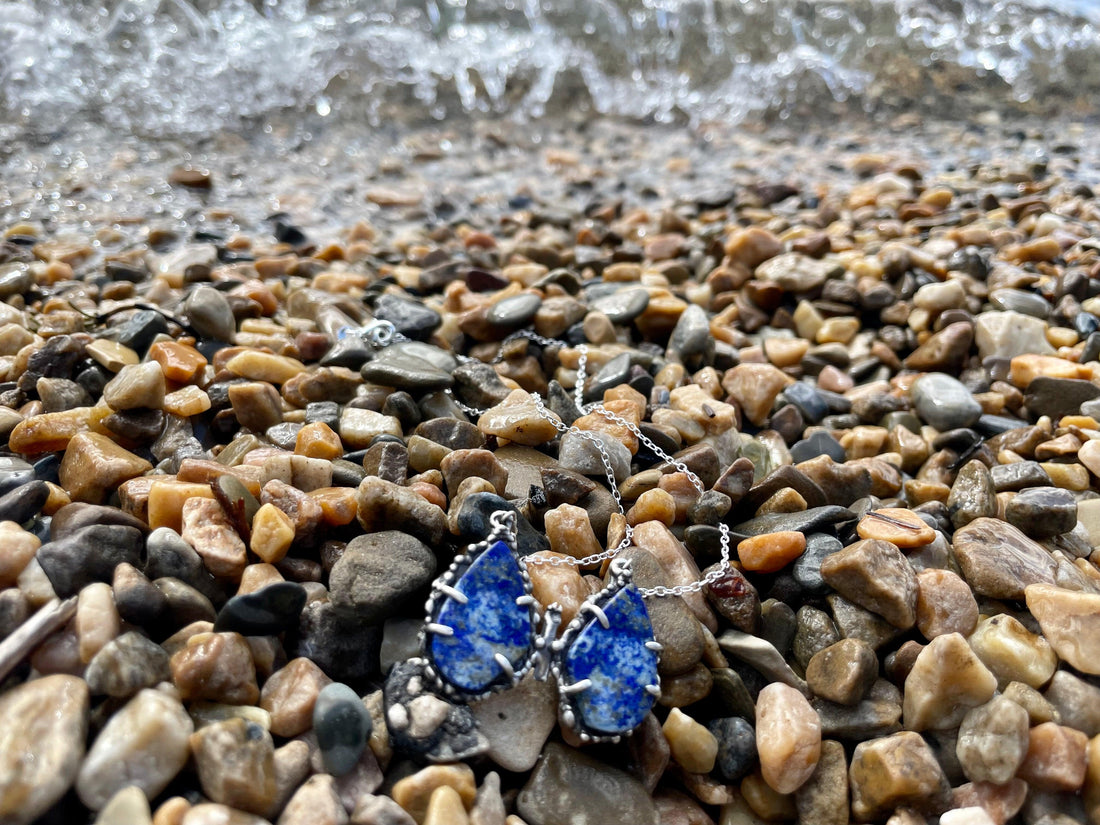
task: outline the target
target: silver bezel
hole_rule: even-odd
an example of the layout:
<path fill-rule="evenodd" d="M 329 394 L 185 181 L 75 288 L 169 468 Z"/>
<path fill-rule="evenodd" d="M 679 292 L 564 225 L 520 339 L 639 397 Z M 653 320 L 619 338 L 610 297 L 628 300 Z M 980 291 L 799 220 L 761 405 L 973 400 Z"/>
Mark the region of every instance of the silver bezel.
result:
<path fill-rule="evenodd" d="M 436 690 L 451 699 L 468 702 L 484 698 L 494 693 L 514 687 L 533 667 L 538 656 L 537 629 L 539 625 L 539 614 L 525 560 L 517 551 L 515 537 L 494 534 L 482 541 L 469 545 L 465 552 L 456 556 L 448 569 L 433 582 L 431 592 L 425 604 L 426 621 L 419 634 L 425 674 Z M 435 667 L 428 638 L 432 634 L 446 634 L 447 630 L 437 622 L 438 615 L 447 599 L 454 597 L 449 592 L 478 557 L 498 541 L 504 542 L 517 561 L 522 578 L 524 595 L 517 599 L 517 606 L 527 606 L 532 628 L 528 654 L 521 666 L 513 669 L 510 677 L 505 669 L 500 680 L 495 680 L 485 691 L 471 692 L 449 682 Z"/>
<path fill-rule="evenodd" d="M 616 559 L 610 565 L 610 579 L 606 587 L 585 600 L 560 637 L 551 644 L 552 658 L 551 671 L 557 683 L 559 700 L 559 721 L 572 730 L 583 743 L 617 743 L 634 730 L 610 735 L 587 728 L 582 721 L 573 697 L 584 692 L 583 682 L 573 684 L 565 682 L 563 662 L 564 652 L 571 648 L 579 635 L 591 622 L 600 621 L 607 626 L 602 609 L 620 590 L 632 584 L 632 572 L 628 559 Z M 655 683 L 644 688 L 656 701 L 660 695 L 660 678 L 658 674 Z M 661 646 L 652 636 L 645 646 L 659 656 Z"/>

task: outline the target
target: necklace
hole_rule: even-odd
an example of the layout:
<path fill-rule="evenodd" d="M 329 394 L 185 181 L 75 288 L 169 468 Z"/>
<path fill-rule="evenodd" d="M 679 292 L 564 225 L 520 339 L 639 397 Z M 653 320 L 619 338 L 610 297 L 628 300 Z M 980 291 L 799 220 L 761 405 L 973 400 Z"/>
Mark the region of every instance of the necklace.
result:
<path fill-rule="evenodd" d="M 634 530 L 627 520 L 609 452 L 597 433 L 566 424 L 548 410 L 540 394 L 531 393 L 537 413 L 563 435 L 572 433 L 591 443 L 598 452 L 614 502 L 627 525 L 617 546 L 580 558 L 563 556 L 521 558 L 516 549 L 517 514 L 500 510 L 492 514 L 487 539 L 470 545 L 434 583 L 426 607 L 427 617 L 421 637 L 424 670 L 440 692 L 457 701 L 470 701 L 513 686 L 530 671 L 541 680 L 552 674 L 558 687 L 560 720 L 584 741 L 616 741 L 640 725 L 661 693 L 657 666 L 661 646 L 655 639 L 644 600 L 696 593 L 728 573 L 730 565 L 730 532 L 727 524 L 720 523 L 721 562 L 701 578 L 686 584 L 640 588 L 633 584 L 630 561 L 618 555 L 633 543 Z M 550 604 L 539 614 L 527 569 L 528 564 L 587 567 L 610 561 L 606 587 L 584 600 L 575 617 L 558 636 L 562 618 L 560 605 Z M 658 458 L 685 475 L 702 496 L 706 491 L 700 479 L 682 462 L 667 454 L 634 423 L 598 403 L 583 403 L 588 357 L 587 347 L 581 344 L 573 400 L 581 414 L 595 413 L 630 432 Z M 376 321 L 365 327 L 347 331 L 380 348 L 405 339 L 388 321 Z M 546 347 L 560 343 L 528 331 L 518 331 L 501 343 L 524 338 Z M 485 412 L 452 397 L 466 414 L 479 416 Z"/>

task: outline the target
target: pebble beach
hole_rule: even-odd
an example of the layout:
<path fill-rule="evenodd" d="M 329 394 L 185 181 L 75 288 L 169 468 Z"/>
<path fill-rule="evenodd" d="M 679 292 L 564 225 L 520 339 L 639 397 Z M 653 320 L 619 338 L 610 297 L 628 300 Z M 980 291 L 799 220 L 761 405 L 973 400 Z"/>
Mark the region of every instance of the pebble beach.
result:
<path fill-rule="evenodd" d="M 753 825 L 757 823 L 951 825 L 1100 823 L 1100 181 L 1100 145 L 1088 123 L 1013 120 L 986 113 L 963 125 L 904 116 L 869 124 L 665 127 L 575 116 L 550 125 L 473 119 L 352 136 L 344 127 L 172 141 L 106 140 L 73 133 L 0 154 L 0 744 L 0 823 L 131 825 Z M 566 624 L 606 582 L 608 567 L 564 564 L 618 545 L 630 524 L 635 541 L 622 551 L 640 587 L 689 587 L 721 564 L 721 524 L 730 529 L 731 563 L 701 591 L 645 599 L 660 653 L 660 696 L 642 724 L 620 743 L 584 744 L 562 720 L 555 681 L 532 679 L 468 704 L 432 691 L 417 664 L 430 585 L 501 510 L 514 513 L 538 611 L 559 603 Z M 381 320 L 401 334 L 385 347 L 357 333 Z M 578 393 L 628 421 L 647 438 L 575 403 Z"/>

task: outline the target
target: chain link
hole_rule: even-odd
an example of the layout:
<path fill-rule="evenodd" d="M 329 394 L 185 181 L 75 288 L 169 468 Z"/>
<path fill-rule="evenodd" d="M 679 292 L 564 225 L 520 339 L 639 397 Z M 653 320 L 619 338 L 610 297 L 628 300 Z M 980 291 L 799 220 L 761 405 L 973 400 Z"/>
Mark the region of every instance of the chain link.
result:
<path fill-rule="evenodd" d="M 583 397 L 587 377 L 588 347 L 582 344 L 577 347 L 579 358 L 574 393 L 576 408 L 583 414 L 598 414 L 615 424 L 626 428 L 658 458 L 685 475 L 702 496 L 707 491 L 699 477 L 682 462 L 670 456 L 632 422 L 596 402 L 585 404 Z M 562 434 L 572 433 L 590 442 L 598 452 L 613 497 L 619 513 L 625 518 L 626 514 L 610 454 L 599 434 L 566 424 L 546 407 L 540 393 L 531 393 L 536 411 Z M 689 584 L 638 589 L 643 597 L 681 596 L 699 591 L 725 576 L 730 571 L 730 528 L 724 523 L 719 523 L 721 562 L 701 578 Z M 615 547 L 581 558 L 562 556 L 528 558 L 528 562 L 556 566 L 589 567 L 614 558 L 633 543 L 634 528 L 626 523 L 623 539 Z M 373 321 L 354 332 L 377 348 L 410 340 L 387 321 Z M 506 344 L 522 338 L 544 347 L 563 346 L 562 342 L 542 336 L 530 330 L 520 330 L 505 338 L 493 363 L 503 361 L 503 349 Z M 447 393 L 458 407 L 470 416 L 481 416 L 485 411 L 466 404 L 448 388 Z M 513 520 L 506 525 L 493 524 L 494 536 L 504 529 L 515 530 Z M 462 362 L 474 360 L 468 357 L 459 357 Z"/>

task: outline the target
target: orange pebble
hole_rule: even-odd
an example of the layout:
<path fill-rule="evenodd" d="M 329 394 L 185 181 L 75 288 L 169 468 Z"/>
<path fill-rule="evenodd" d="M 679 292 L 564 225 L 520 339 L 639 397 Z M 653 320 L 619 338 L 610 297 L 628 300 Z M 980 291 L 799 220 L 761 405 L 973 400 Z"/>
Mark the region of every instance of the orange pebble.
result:
<path fill-rule="evenodd" d="M 435 504 L 446 511 L 447 505 L 447 501 L 446 496 L 441 489 L 427 482 L 414 482 L 408 487 L 431 503 Z"/>
<path fill-rule="evenodd" d="M 149 349 L 149 356 L 159 364 L 166 379 L 179 383 L 191 383 L 200 375 L 207 364 L 207 360 L 203 355 L 193 348 L 174 341 L 161 341 L 153 344 Z"/>
<path fill-rule="evenodd" d="M 294 452 L 299 455 L 316 458 L 331 460 L 341 457 L 344 451 L 339 435 L 323 422 L 314 422 L 304 426 L 297 435 Z"/>
<path fill-rule="evenodd" d="M 903 508 L 883 508 L 869 513 L 857 523 L 857 534 L 863 539 L 878 539 L 890 542 L 900 548 L 912 548 L 924 546 L 935 539 L 935 531 L 929 526 L 913 511 Z"/>
<path fill-rule="evenodd" d="M 345 487 L 326 487 L 311 491 L 308 495 L 317 501 L 321 507 L 324 521 L 331 526 L 343 526 L 349 524 L 355 519 L 357 510 L 357 488 Z"/>
<path fill-rule="evenodd" d="M 737 551 L 742 567 L 746 570 L 767 573 L 779 571 L 789 563 L 801 556 L 806 547 L 806 539 L 802 533 L 795 531 L 783 531 L 746 538 L 738 544 Z"/>

